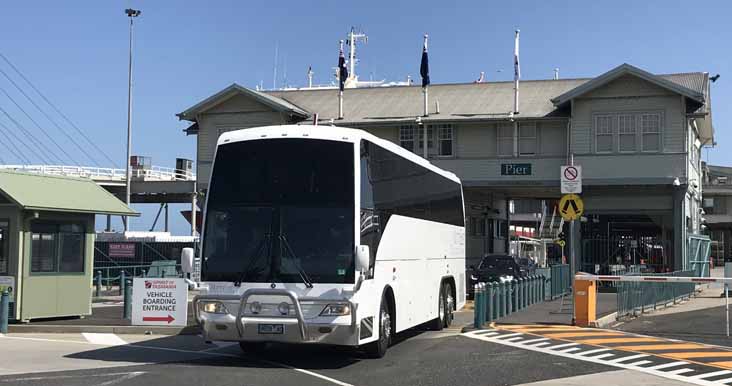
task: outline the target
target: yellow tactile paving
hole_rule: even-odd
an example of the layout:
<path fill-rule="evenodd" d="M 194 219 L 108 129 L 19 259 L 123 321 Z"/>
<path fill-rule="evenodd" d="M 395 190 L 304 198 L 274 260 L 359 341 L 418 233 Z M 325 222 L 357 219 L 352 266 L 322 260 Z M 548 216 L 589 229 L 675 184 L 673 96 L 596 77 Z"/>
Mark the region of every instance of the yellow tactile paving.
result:
<path fill-rule="evenodd" d="M 635 337 L 629 337 L 625 338 L 603 338 L 593 339 L 575 340 L 574 342 L 578 343 L 587 344 L 599 344 L 622 343 L 629 343 L 652 342 L 659 342 L 663 340 L 654 338 Z"/>
<path fill-rule="evenodd" d="M 732 351 L 717 351 L 715 352 L 677 352 L 667 353 L 664 355 L 671 357 L 679 359 L 704 358 L 710 358 L 717 357 L 721 358 L 726 357 L 732 357 Z M 727 363 L 732 363 L 731 361 Z"/>
<path fill-rule="evenodd" d="M 649 351 L 672 350 L 677 350 L 700 349 L 706 348 L 708 347 L 699 344 L 685 343 L 669 343 L 665 344 L 643 345 L 616 346 L 612 349 L 632 351 Z"/>
<path fill-rule="evenodd" d="M 603 336 L 625 336 L 626 334 L 618 332 L 611 332 L 600 330 L 585 330 L 587 331 L 573 332 L 563 332 L 557 333 L 543 334 L 544 337 L 556 339 L 561 339 L 582 337 Z"/>

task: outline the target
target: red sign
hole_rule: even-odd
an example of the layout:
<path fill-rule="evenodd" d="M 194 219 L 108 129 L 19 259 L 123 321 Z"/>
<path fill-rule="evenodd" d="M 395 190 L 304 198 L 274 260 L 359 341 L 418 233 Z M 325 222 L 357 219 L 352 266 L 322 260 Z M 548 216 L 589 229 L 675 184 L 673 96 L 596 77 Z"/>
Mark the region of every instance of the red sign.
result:
<path fill-rule="evenodd" d="M 578 173 L 577 169 L 571 166 L 567 167 L 564 171 L 564 175 L 566 179 L 570 181 L 574 181 L 577 177 Z"/>
<path fill-rule="evenodd" d="M 172 323 L 175 319 L 170 315 L 168 315 L 164 317 L 144 317 L 141 319 L 145 322 L 167 322 L 168 324 Z"/>
<path fill-rule="evenodd" d="M 136 245 L 133 243 L 110 243 L 109 246 L 109 257 L 114 257 L 131 258 L 135 257 L 136 253 Z"/>

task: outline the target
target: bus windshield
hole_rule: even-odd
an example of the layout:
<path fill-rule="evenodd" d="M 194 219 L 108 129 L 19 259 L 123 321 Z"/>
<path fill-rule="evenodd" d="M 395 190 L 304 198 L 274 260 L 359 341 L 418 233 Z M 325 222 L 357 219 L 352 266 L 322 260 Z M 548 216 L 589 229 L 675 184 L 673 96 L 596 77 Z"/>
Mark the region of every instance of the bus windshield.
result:
<path fill-rule="evenodd" d="M 209 192 L 204 229 L 202 279 L 206 281 L 347 283 L 354 283 L 354 147 L 353 143 L 308 139 L 263 139 L 220 145 L 217 151 Z"/>

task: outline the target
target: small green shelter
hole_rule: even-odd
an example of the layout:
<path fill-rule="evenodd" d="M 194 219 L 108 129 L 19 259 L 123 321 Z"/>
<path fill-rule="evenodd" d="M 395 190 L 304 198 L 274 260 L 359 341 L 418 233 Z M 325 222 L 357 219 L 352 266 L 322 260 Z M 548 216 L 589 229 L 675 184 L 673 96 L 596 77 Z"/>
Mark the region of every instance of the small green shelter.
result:
<path fill-rule="evenodd" d="M 10 318 L 23 321 L 40 318 L 91 315 L 91 307 L 93 264 L 95 233 L 95 214 L 134 216 L 139 215 L 110 193 L 89 179 L 42 175 L 0 170 L 0 279 L 14 281 L 14 288 L 11 297 L 11 309 Z"/>

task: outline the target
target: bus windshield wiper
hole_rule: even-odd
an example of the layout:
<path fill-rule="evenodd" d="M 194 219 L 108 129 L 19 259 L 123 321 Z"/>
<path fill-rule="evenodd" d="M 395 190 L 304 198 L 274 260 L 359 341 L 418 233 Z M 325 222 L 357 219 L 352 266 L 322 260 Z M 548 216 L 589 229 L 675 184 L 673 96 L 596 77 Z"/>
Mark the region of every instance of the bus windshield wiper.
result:
<path fill-rule="evenodd" d="M 303 268 L 299 262 L 299 260 L 292 249 L 289 243 L 284 235 L 280 235 L 279 237 L 289 254 L 303 282 L 307 288 L 313 288 L 312 282 L 307 273 Z"/>
<path fill-rule="evenodd" d="M 257 248 L 255 253 L 253 257 L 239 274 L 238 278 L 234 283 L 235 286 L 240 286 L 243 281 L 251 274 L 256 267 L 256 263 L 260 260 L 262 256 L 270 255 L 271 243 L 271 233 L 266 233 Z M 262 253 L 266 251 L 268 253 Z"/>

